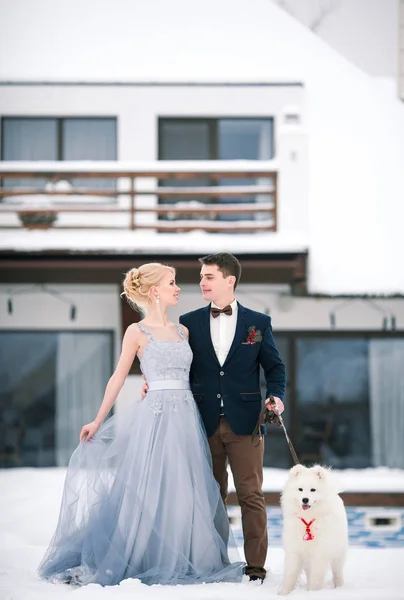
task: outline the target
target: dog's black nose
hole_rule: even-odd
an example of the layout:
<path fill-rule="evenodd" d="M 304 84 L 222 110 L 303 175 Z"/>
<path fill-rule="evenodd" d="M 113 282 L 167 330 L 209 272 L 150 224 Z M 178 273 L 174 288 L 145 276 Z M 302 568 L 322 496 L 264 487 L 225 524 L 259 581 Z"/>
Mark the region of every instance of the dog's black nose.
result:
<path fill-rule="evenodd" d="M 309 499 L 307 498 L 303 498 L 302 501 L 303 504 L 307 504 L 309 501 Z"/>

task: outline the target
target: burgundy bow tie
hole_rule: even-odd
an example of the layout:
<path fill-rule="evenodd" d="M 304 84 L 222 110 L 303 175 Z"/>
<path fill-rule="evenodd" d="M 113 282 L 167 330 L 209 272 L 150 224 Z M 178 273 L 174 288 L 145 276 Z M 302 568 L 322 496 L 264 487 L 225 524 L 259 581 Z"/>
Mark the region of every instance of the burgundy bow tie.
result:
<path fill-rule="evenodd" d="M 214 319 L 215 318 L 219 316 L 219 314 L 223 313 L 230 316 L 231 314 L 232 316 L 232 308 L 229 304 L 222 309 L 217 308 L 215 307 L 211 307 L 211 313 Z"/>

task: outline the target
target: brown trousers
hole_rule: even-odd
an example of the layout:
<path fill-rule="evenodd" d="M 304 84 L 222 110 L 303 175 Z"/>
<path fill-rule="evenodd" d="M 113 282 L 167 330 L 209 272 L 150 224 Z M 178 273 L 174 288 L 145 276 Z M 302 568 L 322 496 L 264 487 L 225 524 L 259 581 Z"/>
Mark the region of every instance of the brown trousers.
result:
<path fill-rule="evenodd" d="M 264 566 L 266 558 L 268 545 L 266 504 L 262 490 L 263 478 L 263 465 L 264 443 L 262 435 L 259 443 L 253 444 L 250 435 L 237 435 L 233 433 L 225 417 L 221 416 L 217 431 L 208 439 L 212 457 L 214 476 L 220 486 L 221 495 L 224 503 L 226 504 L 228 489 L 227 463 L 229 462 L 233 477 L 238 499 L 241 509 L 245 556 L 247 564 L 246 575 L 260 575 L 265 574 Z"/>

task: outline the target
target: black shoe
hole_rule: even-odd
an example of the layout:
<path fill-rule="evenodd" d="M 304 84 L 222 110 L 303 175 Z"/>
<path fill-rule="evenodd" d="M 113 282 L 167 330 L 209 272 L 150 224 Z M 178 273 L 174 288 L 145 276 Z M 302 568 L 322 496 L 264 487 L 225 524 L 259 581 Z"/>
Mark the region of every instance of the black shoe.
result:
<path fill-rule="evenodd" d="M 260 576 L 258 575 L 250 575 L 249 577 L 249 581 L 256 581 L 260 580 L 260 581 L 262 585 L 265 578 L 265 575 Z"/>

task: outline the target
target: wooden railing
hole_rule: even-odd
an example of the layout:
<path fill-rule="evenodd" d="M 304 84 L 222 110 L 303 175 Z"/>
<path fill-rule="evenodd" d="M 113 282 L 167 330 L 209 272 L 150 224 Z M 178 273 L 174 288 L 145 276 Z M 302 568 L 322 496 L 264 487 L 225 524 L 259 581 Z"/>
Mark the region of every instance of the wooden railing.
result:
<path fill-rule="evenodd" d="M 46 228 L 52 225 L 56 228 L 93 229 L 151 229 L 159 231 L 189 231 L 193 230 L 216 231 L 275 231 L 277 227 L 277 169 L 274 161 L 158 161 L 150 163 L 93 162 L 0 162 L 0 228 L 15 228 L 19 227 Z M 196 185 L 195 180 L 202 180 L 207 181 L 207 185 Z M 167 185 L 173 179 L 179 185 Z M 83 178 L 89 180 L 90 184 L 83 185 Z M 235 180 L 247 180 L 238 185 Z M 14 221 L 10 222 L 10 214 L 14 214 Z M 100 180 L 98 186 L 91 183 Z"/>

